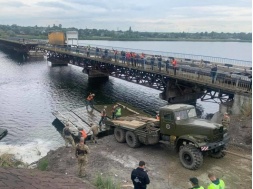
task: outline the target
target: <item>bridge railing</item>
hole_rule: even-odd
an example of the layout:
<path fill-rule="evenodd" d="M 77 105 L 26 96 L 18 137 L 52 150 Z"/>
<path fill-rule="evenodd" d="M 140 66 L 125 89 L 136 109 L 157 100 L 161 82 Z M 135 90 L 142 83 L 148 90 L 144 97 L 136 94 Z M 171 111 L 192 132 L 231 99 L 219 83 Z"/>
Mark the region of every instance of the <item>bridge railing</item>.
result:
<path fill-rule="evenodd" d="M 81 47 L 73 49 L 73 48 L 45 46 L 45 50 L 46 49 L 58 52 L 66 52 L 73 55 L 77 55 L 94 59 L 98 61 L 101 61 L 123 66 L 126 67 L 145 71 L 170 75 L 174 77 L 193 81 L 199 83 L 211 84 L 215 86 L 229 89 L 233 89 L 238 91 L 251 92 L 252 81 L 251 77 L 251 73 L 244 73 L 245 75 L 232 74 L 232 73 L 221 70 L 223 69 L 218 69 L 217 73 L 212 76 L 211 71 L 211 67 L 206 66 L 206 64 L 201 64 L 197 67 L 192 67 L 186 64 L 179 64 L 175 69 L 172 65 L 172 61 L 171 60 L 175 57 L 166 57 L 147 55 L 147 54 L 142 58 L 139 56 L 128 58 L 119 54 L 115 54 L 115 51 L 111 50 L 106 53 L 102 51 L 96 52 L 96 49 L 90 48 L 91 49 Z M 154 60 L 152 61 L 151 57 L 154 57 Z M 157 59 L 161 57 L 161 60 Z"/>
<path fill-rule="evenodd" d="M 178 59 L 182 59 L 182 60 L 186 59 L 189 61 L 199 61 L 203 60 L 203 62 L 208 63 L 224 64 L 224 65 L 232 67 L 233 66 L 245 67 L 247 68 L 252 67 L 252 61 L 243 60 L 224 58 L 220 57 L 206 56 L 202 55 L 188 54 L 171 52 L 155 51 L 138 49 L 134 49 L 119 47 L 106 46 L 100 45 L 96 45 L 92 47 L 89 44 L 85 43 L 80 43 L 78 47 L 85 48 L 89 47 L 94 49 L 97 47 L 102 50 L 107 49 L 109 50 L 114 49 L 120 52 L 120 51 L 131 52 L 135 52 L 140 54 L 143 53 L 151 56 L 154 55 L 160 55 L 164 57 L 173 57 Z"/>

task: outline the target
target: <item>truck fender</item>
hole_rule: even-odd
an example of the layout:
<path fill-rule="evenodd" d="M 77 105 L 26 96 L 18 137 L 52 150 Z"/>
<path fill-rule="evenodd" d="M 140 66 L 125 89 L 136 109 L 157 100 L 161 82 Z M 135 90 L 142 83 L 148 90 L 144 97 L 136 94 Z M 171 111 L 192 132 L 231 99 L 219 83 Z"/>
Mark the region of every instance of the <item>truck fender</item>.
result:
<path fill-rule="evenodd" d="M 181 145 L 182 145 L 185 140 L 188 143 L 192 143 L 198 148 L 201 140 L 202 142 L 205 136 L 199 135 L 183 135 L 178 138 L 177 139 L 175 142 L 176 149 L 178 152 Z"/>

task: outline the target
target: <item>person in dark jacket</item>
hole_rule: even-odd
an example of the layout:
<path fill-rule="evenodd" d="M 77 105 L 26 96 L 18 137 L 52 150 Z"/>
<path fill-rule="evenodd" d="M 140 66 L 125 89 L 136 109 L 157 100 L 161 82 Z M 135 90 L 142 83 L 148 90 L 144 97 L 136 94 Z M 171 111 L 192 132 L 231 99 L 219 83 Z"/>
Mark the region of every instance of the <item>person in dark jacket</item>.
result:
<path fill-rule="evenodd" d="M 145 167 L 145 163 L 144 161 L 140 161 L 139 163 L 139 167 L 138 167 L 132 171 L 131 175 L 131 179 L 134 185 L 134 189 L 145 189 L 147 188 L 147 184 L 151 183 L 150 182 L 149 177 L 147 173 L 144 169 Z"/>
<path fill-rule="evenodd" d="M 217 69 L 217 65 L 214 65 L 211 69 L 211 73 L 212 83 L 216 82 L 215 81 L 215 78 L 217 73 L 218 67 Z"/>

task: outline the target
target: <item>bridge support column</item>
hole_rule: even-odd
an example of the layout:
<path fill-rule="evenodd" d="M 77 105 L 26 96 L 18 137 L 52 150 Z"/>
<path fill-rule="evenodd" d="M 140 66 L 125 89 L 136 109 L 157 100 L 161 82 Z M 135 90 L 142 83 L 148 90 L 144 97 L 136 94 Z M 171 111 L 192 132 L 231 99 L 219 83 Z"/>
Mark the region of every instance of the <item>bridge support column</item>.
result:
<path fill-rule="evenodd" d="M 220 104 L 219 111 L 221 113 L 228 112 L 230 114 L 241 114 L 243 110 L 244 111 L 250 111 L 252 104 L 252 98 L 249 96 L 242 95 L 238 94 L 235 94 L 234 97 L 233 101 L 232 101 L 225 103 Z"/>
<path fill-rule="evenodd" d="M 199 88 L 197 88 L 193 86 L 186 86 L 178 85 L 176 81 L 168 81 L 165 90 L 160 94 L 160 98 L 164 100 L 168 101 L 169 104 L 182 103 L 192 104 L 196 104 L 197 99 L 201 97 L 203 95 L 203 91 Z"/>
<path fill-rule="evenodd" d="M 89 79 L 92 78 L 102 78 L 106 80 L 110 79 L 109 78 L 109 74 L 103 73 L 104 72 L 100 72 L 97 70 L 87 69 L 83 69 L 83 72 L 88 74 Z"/>

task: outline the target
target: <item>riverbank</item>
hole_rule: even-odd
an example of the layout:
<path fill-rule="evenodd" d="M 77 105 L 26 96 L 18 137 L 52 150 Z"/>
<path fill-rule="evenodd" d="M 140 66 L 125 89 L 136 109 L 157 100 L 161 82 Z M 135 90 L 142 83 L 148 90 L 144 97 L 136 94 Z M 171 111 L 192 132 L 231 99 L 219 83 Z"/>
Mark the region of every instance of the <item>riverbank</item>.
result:
<path fill-rule="evenodd" d="M 189 187 L 188 182 L 188 178 L 194 176 L 198 177 L 203 186 L 207 186 L 209 182 L 206 174 L 211 171 L 215 173 L 218 177 L 222 177 L 227 182 L 227 188 L 251 188 L 251 161 L 243 158 L 228 154 L 223 159 L 214 159 L 210 157 L 205 157 L 204 162 L 201 168 L 195 171 L 188 170 L 182 167 L 179 161 L 177 154 L 172 147 L 161 144 L 159 144 L 152 146 L 142 146 L 136 149 L 130 148 L 124 143 L 118 143 L 111 134 L 98 140 L 98 144 L 87 142 L 91 152 L 89 156 L 89 160 L 86 168 L 87 172 L 85 179 L 91 183 L 95 183 L 97 177 L 100 176 L 111 179 L 115 182 L 120 184 L 123 188 L 133 188 L 130 178 L 131 170 L 137 167 L 140 160 L 144 160 L 147 164 L 147 168 L 151 182 L 149 186 L 150 189 L 154 188 L 185 188 Z M 251 128 L 252 118 L 250 117 L 244 119 L 240 116 L 231 116 L 231 135 L 232 141 L 228 148 L 229 151 L 239 154 L 248 158 L 251 158 L 251 143 L 248 142 L 251 134 Z M 77 160 L 74 154 L 74 149 L 62 147 L 54 151 L 51 151 L 43 158 L 38 162 L 47 161 L 48 163 L 46 170 L 69 175 L 77 176 Z M 248 148 L 242 148 L 235 145 L 237 143 Z"/>
<path fill-rule="evenodd" d="M 90 37 L 80 37 L 79 40 L 96 40 L 115 41 L 173 41 L 192 42 L 243 42 L 252 43 L 252 40 L 230 39 L 214 39 L 202 38 L 204 39 L 198 38 L 147 38 L 143 37 L 139 38 L 120 38 L 122 37 L 117 38 L 100 36 L 92 36 Z M 44 40 L 48 40 L 48 37 L 46 36 L 40 36 L 22 35 L 18 35 L 15 37 L 27 39 Z"/>
<path fill-rule="evenodd" d="M 121 186 L 121 188 L 129 189 L 134 188 L 130 179 L 131 170 L 138 166 L 138 162 L 143 159 L 146 163 L 146 166 L 151 182 L 148 188 L 150 189 L 163 188 L 174 189 L 189 188 L 188 178 L 194 176 L 199 178 L 201 185 L 206 187 L 209 182 L 207 175 L 208 172 L 213 172 L 223 179 L 226 183 L 228 189 L 237 188 L 250 188 L 252 171 L 251 166 L 251 148 L 252 144 L 249 140 L 251 133 L 252 117 L 246 117 L 238 116 L 231 116 L 231 131 L 230 129 L 231 141 L 227 150 L 233 153 L 240 154 L 240 156 L 234 156 L 229 153 L 223 159 L 214 159 L 210 157 L 205 157 L 202 167 L 195 171 L 188 170 L 182 167 L 179 160 L 178 155 L 171 146 L 167 146 L 163 144 L 159 144 L 152 146 L 142 146 L 139 148 L 130 148 L 124 143 L 119 143 L 115 140 L 113 135 L 107 136 L 99 139 L 98 144 L 94 144 L 89 141 L 87 143 L 91 152 L 88 157 L 88 163 L 86 167 L 87 177 L 80 179 L 77 174 L 77 160 L 75 157 L 75 150 L 71 148 L 61 147 L 55 150 L 49 151 L 46 156 L 42 158 L 28 169 L 1 168 L 0 185 L 4 187 L 18 183 L 22 186 L 33 186 L 35 183 L 31 180 L 36 180 L 37 188 L 43 188 L 53 186 L 53 188 L 70 188 L 82 184 L 82 187 L 89 188 L 95 188 L 98 177 L 107 179 Z M 7 181 L 13 176 L 18 177 L 12 183 Z M 32 167 L 37 167 L 33 171 Z"/>

